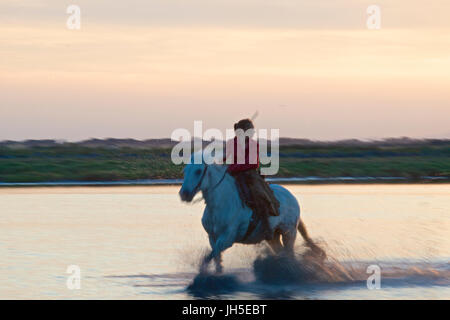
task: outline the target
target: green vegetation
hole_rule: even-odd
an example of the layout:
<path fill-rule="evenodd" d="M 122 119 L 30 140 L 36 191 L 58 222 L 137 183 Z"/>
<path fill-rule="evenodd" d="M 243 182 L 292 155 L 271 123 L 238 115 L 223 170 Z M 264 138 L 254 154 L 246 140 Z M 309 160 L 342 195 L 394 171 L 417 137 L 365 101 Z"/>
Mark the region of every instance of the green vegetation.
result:
<path fill-rule="evenodd" d="M 152 149 L 148 150 L 125 148 L 115 149 L 80 147 L 74 145 L 54 147 L 36 147 L 21 149 L 0 148 L 0 182 L 31 182 L 54 181 L 106 181 L 127 180 L 146 179 L 175 178 L 180 176 L 181 168 L 172 164 L 170 160 L 170 149 Z"/>
<path fill-rule="evenodd" d="M 0 145 L 0 182 L 38 182 L 61 181 L 107 181 L 149 179 L 182 178 L 182 166 L 173 165 L 170 159 L 171 148 L 166 147 L 112 147 L 102 146 L 98 147 L 86 146 L 74 143 L 66 143 L 61 145 L 13 147 Z M 289 145 L 280 147 L 280 168 L 278 177 L 304 177 L 308 176 L 329 177 L 359 177 L 363 176 L 380 177 L 405 177 L 412 181 L 419 180 L 425 176 L 437 176 L 450 178 L 450 140 L 438 142 L 428 142 L 393 145 L 370 143 L 363 143 L 352 145 L 327 143 L 309 143 L 305 145 Z"/>

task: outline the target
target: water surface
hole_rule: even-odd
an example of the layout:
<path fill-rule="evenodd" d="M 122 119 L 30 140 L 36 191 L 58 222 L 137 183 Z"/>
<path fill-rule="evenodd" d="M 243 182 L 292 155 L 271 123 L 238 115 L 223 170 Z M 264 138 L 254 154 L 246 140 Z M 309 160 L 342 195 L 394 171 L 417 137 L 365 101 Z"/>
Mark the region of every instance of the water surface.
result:
<path fill-rule="evenodd" d="M 320 241 L 334 261 L 353 275 L 353 281 L 321 281 L 286 284 L 266 283 L 254 275 L 253 262 L 265 249 L 265 245 L 251 246 L 236 245 L 224 254 L 225 275 L 234 277 L 241 285 L 227 292 L 195 294 L 186 289 L 197 274 L 197 264 L 208 246 L 207 236 L 200 223 L 204 204 L 187 205 L 180 202 L 177 194 L 179 187 L 167 186 L 0 188 L 0 298 L 7 299 L 87 299 L 91 298 L 138 299 L 240 298 L 261 299 L 267 298 L 310 299 L 384 299 L 388 298 L 429 299 L 450 299 L 450 185 L 446 184 L 395 185 L 330 185 L 286 186 L 300 201 L 303 218 L 312 237 Z M 372 264 L 380 265 L 382 273 L 380 290 L 368 290 L 366 283 L 366 268 Z M 66 270 L 69 265 L 78 265 L 81 270 L 81 290 L 69 290 L 66 285 L 67 275 Z M 300 236 L 297 240 L 298 251 L 303 250 Z"/>

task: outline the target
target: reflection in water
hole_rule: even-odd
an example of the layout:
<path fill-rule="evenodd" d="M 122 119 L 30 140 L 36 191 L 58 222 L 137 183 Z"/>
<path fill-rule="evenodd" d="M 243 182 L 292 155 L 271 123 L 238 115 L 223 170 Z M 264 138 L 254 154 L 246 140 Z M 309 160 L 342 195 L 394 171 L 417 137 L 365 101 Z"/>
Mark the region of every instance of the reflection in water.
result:
<path fill-rule="evenodd" d="M 300 200 L 303 218 L 312 237 L 321 242 L 329 257 L 322 265 L 308 259 L 298 237 L 296 262 L 288 263 L 281 258 L 275 259 L 265 254 L 265 246 L 235 246 L 224 254 L 225 272 L 223 276 L 197 277 L 197 265 L 209 244 L 200 222 L 203 207 L 199 204 L 190 206 L 180 203 L 177 197 L 178 187 L 142 187 L 0 188 L 0 210 L 2 214 L 0 225 L 0 298 L 108 298 L 131 299 L 232 298 L 325 299 L 450 298 L 450 244 L 449 237 L 450 215 L 450 185 L 363 185 L 287 186 Z M 373 264 L 381 266 L 381 290 L 368 290 L 366 284 L 368 266 Z M 81 290 L 69 290 L 66 285 L 68 265 L 78 265 L 81 269 Z"/>

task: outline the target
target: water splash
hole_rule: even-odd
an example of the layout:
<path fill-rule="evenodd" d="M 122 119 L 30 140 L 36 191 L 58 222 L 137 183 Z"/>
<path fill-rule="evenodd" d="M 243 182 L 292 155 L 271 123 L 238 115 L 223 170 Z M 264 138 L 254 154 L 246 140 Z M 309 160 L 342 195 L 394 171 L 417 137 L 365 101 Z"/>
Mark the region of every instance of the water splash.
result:
<path fill-rule="evenodd" d="M 243 284 L 236 275 L 232 274 L 219 275 L 211 274 L 201 273 L 196 275 L 191 284 L 187 287 L 187 291 L 194 296 L 200 298 L 206 298 L 213 295 L 221 295 L 243 290 Z"/>
<path fill-rule="evenodd" d="M 311 250 L 307 249 L 301 252 L 298 252 L 293 255 L 274 255 L 267 251 L 261 255 L 254 261 L 253 270 L 257 280 L 269 284 L 299 284 L 322 283 L 351 282 L 356 281 L 361 279 L 362 275 L 360 271 L 354 269 L 348 265 L 344 265 L 332 257 L 328 253 L 326 258 L 315 254 Z"/>
<path fill-rule="evenodd" d="M 302 248 L 292 256 L 272 254 L 269 250 L 262 250 L 253 263 L 253 267 L 249 269 L 228 269 L 226 275 L 204 274 L 197 274 L 187 288 L 188 293 L 197 298 L 222 298 L 226 296 L 231 297 L 247 293 L 262 298 L 278 299 L 309 298 L 331 289 L 337 291 L 351 289 L 368 291 L 366 282 L 369 275 L 366 271 L 368 266 L 374 264 L 379 265 L 382 270 L 382 287 L 386 290 L 395 290 L 400 287 L 407 288 L 419 286 L 429 287 L 434 286 L 450 286 L 450 266 L 448 262 L 439 263 L 422 261 L 361 261 L 349 259 L 344 261 L 340 261 L 332 256 L 332 250 L 327 250 L 327 257 L 323 258 L 316 255 L 307 248 Z M 372 298 L 384 297 L 381 294 Z"/>

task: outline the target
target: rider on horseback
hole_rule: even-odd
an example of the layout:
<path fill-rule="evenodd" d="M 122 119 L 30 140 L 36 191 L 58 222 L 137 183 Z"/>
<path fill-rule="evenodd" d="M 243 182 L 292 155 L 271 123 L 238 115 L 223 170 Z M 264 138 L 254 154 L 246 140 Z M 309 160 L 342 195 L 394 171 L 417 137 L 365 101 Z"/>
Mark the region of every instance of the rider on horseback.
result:
<path fill-rule="evenodd" d="M 235 178 L 237 187 L 242 200 L 253 212 L 257 221 L 261 221 L 263 231 L 265 239 L 269 240 L 273 238 L 269 223 L 269 216 L 279 216 L 279 203 L 270 187 L 259 173 L 259 143 L 252 138 L 254 134 L 254 125 L 250 119 L 242 119 L 234 125 L 236 136 L 231 140 L 227 141 L 225 158 L 229 164 L 228 168 L 228 172 Z"/>

